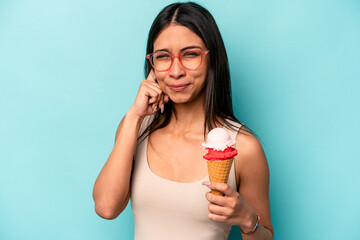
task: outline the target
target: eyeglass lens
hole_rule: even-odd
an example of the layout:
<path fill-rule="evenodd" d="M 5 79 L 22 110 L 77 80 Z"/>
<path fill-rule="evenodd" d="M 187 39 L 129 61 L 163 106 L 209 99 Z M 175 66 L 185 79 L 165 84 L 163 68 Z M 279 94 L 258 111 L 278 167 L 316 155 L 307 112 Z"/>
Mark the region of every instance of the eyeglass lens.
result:
<path fill-rule="evenodd" d="M 203 53 L 201 50 L 186 50 L 180 53 L 180 61 L 182 65 L 186 68 L 191 70 L 195 69 L 199 67 L 202 61 Z M 167 52 L 155 52 L 151 57 L 151 61 L 153 66 L 156 70 L 161 71 L 168 70 L 171 66 L 173 61 L 172 58 L 171 54 Z"/>

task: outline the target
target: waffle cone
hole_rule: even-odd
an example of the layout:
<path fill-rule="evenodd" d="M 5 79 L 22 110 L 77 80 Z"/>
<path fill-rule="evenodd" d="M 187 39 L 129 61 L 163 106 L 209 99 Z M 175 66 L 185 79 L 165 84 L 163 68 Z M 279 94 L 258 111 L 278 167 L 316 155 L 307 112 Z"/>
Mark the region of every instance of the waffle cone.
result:
<path fill-rule="evenodd" d="M 233 160 L 233 158 L 225 160 L 221 160 L 207 161 L 209 178 L 210 182 L 227 183 L 228 179 Z M 222 192 L 215 190 L 211 190 L 211 193 L 222 196 L 223 194 Z"/>

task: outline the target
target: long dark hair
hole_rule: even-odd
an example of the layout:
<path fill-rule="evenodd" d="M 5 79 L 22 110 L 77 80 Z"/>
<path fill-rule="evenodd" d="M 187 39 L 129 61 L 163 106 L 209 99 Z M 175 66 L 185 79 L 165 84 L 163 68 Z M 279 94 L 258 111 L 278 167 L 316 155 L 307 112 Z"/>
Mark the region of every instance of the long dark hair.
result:
<path fill-rule="evenodd" d="M 173 23 L 179 24 L 188 28 L 198 35 L 206 45 L 210 55 L 210 63 L 208 68 L 206 84 L 204 89 L 205 99 L 205 106 L 204 137 L 207 129 L 210 130 L 214 128 L 219 124 L 223 124 L 232 129 L 236 129 L 236 126 L 225 120 L 229 120 L 241 124 L 236 118 L 233 113 L 231 92 L 230 75 L 228 61 L 225 46 L 215 20 L 208 10 L 197 4 L 190 1 L 185 3 L 174 3 L 167 6 L 157 15 L 150 29 L 148 37 L 146 54 L 152 53 L 154 43 L 161 30 Z M 156 113 L 152 122 L 140 136 L 139 138 L 147 136 L 156 130 L 164 127 L 169 123 L 172 112 L 174 112 L 173 103 L 171 100 L 166 104 L 164 113 L 160 115 L 159 111 Z M 145 61 L 145 78 L 150 72 L 152 67 L 148 61 Z"/>

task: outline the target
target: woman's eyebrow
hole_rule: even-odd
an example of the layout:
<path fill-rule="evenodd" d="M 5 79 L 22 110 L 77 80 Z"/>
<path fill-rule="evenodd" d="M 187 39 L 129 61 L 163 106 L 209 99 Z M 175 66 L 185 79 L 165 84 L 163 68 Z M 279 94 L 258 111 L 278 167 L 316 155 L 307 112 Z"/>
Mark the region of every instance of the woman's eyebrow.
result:
<path fill-rule="evenodd" d="M 171 51 L 169 49 L 158 49 L 153 52 L 156 52 L 162 51 L 169 52 Z"/>
<path fill-rule="evenodd" d="M 181 49 L 180 52 L 185 50 L 197 48 L 197 49 L 201 49 L 201 50 L 203 49 L 199 46 L 195 45 L 190 45 L 192 46 L 188 46 L 186 47 Z M 169 52 L 172 52 L 168 49 L 158 49 L 153 52 L 156 52 L 163 51 L 171 53 Z"/>
<path fill-rule="evenodd" d="M 193 46 L 189 46 L 181 49 L 180 51 L 182 51 L 195 48 L 203 50 L 202 49 L 200 46 L 192 45 Z"/>

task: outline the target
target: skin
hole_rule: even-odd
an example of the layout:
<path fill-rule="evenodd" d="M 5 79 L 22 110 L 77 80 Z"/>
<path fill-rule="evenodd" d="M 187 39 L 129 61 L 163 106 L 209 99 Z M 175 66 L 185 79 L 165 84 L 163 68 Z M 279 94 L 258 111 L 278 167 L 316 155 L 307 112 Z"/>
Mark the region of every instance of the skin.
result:
<path fill-rule="evenodd" d="M 171 117 L 170 122 L 166 127 L 157 130 L 149 136 L 148 153 L 148 163 L 151 169 L 156 175 L 169 180 L 181 182 L 194 182 L 204 178 L 207 174 L 207 166 L 202 157 L 206 151 L 199 147 L 203 141 L 204 103 L 204 89 L 209 59 L 209 55 L 205 55 L 202 65 L 197 70 L 188 70 L 183 68 L 176 57 L 172 66 L 167 72 L 151 71 L 147 78 L 141 82 L 135 102 L 119 125 L 116 135 L 114 148 L 95 182 L 93 194 L 95 202 L 95 211 L 102 217 L 108 219 L 116 218 L 127 206 L 130 195 L 130 182 L 133 159 L 139 128 L 144 117 L 164 108 L 164 104 L 171 99 L 177 115 Z M 244 231 L 250 231 L 254 228 L 256 221 L 256 212 L 260 215 L 261 219 L 258 229 L 251 235 L 243 235 L 243 239 L 272 239 L 272 228 L 270 216 L 269 197 L 269 171 L 265 155 L 259 142 L 253 135 L 241 128 L 236 138 L 238 154 L 235 158 L 236 181 L 239 188 L 237 192 L 224 183 L 216 183 L 204 182 L 204 186 L 224 192 L 225 196 L 217 196 L 208 192 L 205 197 L 209 202 L 209 219 L 239 226 Z M 154 43 L 154 51 L 165 49 L 171 53 L 177 53 L 186 47 L 192 46 L 204 50 L 208 50 L 200 37 L 186 27 L 172 24 L 162 30 Z"/>
<path fill-rule="evenodd" d="M 199 161 L 205 153 L 203 149 L 198 147 L 203 140 L 203 129 L 202 125 L 204 120 L 203 104 L 204 100 L 203 90 L 204 88 L 208 65 L 208 56 L 205 54 L 203 64 L 197 70 L 187 70 L 181 66 L 179 60 L 175 58 L 172 66 L 169 71 L 163 72 L 159 72 L 155 71 L 155 76 L 162 91 L 173 101 L 177 114 L 177 118 L 172 117 L 169 125 L 156 131 L 149 137 L 148 156 L 148 163 L 153 172 L 162 177 L 170 180 L 184 182 L 192 182 L 204 178 L 207 174 L 206 161 Z M 203 50 L 207 50 L 206 46 L 199 37 L 187 28 L 179 25 L 171 25 L 163 30 L 154 42 L 154 51 L 165 49 L 171 53 L 178 53 L 184 48 L 191 46 Z M 178 92 L 178 86 L 182 87 L 187 86 Z"/>

